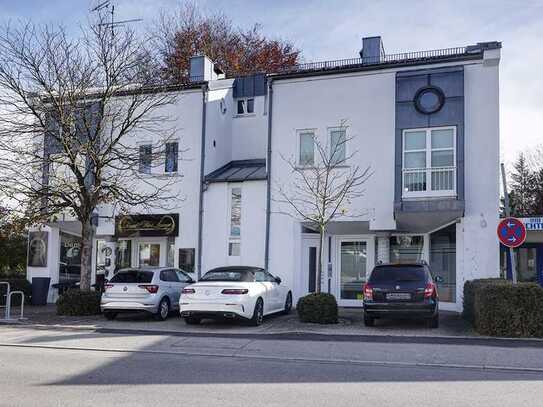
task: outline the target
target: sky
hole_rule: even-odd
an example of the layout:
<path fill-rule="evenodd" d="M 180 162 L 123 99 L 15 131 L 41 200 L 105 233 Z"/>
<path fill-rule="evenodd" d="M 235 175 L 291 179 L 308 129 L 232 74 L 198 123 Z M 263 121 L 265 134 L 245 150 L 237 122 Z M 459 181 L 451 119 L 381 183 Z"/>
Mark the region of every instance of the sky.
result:
<path fill-rule="evenodd" d="M 500 67 L 500 119 L 501 159 L 507 163 L 515 159 L 520 151 L 530 151 L 543 142 L 543 46 L 543 0 L 501 1 L 469 0 L 341 0 L 337 1 L 285 0 L 195 0 L 206 12 L 222 11 L 237 25 L 247 27 L 260 23 L 265 34 L 274 38 L 288 39 L 301 49 L 305 62 L 358 57 L 362 37 L 378 35 L 382 36 L 386 54 L 462 46 L 485 41 L 501 41 L 503 46 Z M 85 22 L 91 7 L 98 0 L 0 0 L 0 20 L 30 19 L 39 23 L 61 23 L 74 32 Z M 117 20 L 143 18 L 138 27 L 148 27 L 155 21 L 160 11 L 175 11 L 181 0 L 114 0 Z"/>

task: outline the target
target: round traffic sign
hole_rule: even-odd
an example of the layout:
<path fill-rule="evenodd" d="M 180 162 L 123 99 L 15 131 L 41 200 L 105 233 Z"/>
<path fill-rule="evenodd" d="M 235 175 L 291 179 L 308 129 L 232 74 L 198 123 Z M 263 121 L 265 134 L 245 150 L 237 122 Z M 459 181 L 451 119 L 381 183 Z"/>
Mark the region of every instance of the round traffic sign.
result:
<path fill-rule="evenodd" d="M 512 217 L 507 217 L 501 221 L 498 225 L 497 231 L 498 237 L 501 243 L 508 247 L 517 247 L 523 244 L 526 238 L 526 230 L 525 226 L 519 219 Z"/>

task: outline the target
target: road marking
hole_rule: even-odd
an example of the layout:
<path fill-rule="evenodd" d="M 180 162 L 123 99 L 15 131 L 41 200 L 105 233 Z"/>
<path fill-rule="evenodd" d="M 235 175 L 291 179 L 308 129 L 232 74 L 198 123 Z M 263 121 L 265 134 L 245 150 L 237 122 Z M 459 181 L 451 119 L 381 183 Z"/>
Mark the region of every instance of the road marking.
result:
<path fill-rule="evenodd" d="M 67 350 L 116 353 L 174 355 L 187 356 L 228 358 L 294 362 L 307 362 L 325 364 L 336 364 L 340 363 L 344 364 L 363 365 L 390 367 L 403 367 L 440 368 L 495 371 L 512 372 L 539 373 L 543 373 L 543 368 L 513 367 L 494 365 L 476 365 L 437 363 L 414 362 L 399 362 L 368 360 L 361 360 L 332 358 L 328 359 L 316 358 L 290 357 L 276 356 L 237 354 L 228 355 L 217 353 L 180 352 L 149 350 L 142 350 L 111 348 L 107 349 L 102 348 L 44 345 L 18 344 L 0 343 L 0 347 L 17 348 L 29 348 L 55 350 Z"/>

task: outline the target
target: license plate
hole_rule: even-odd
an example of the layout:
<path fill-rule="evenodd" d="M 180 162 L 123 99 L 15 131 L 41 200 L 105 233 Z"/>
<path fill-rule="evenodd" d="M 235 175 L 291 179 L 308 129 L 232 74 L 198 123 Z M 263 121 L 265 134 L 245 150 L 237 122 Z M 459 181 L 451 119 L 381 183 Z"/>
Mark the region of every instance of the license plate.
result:
<path fill-rule="evenodd" d="M 387 293 L 386 296 L 387 300 L 410 300 L 411 298 L 411 294 L 407 293 Z"/>

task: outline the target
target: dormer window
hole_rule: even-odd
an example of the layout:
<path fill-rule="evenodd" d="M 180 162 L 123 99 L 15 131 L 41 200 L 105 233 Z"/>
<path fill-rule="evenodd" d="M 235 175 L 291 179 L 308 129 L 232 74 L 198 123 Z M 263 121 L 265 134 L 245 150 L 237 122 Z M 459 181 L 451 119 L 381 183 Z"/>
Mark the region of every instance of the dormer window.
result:
<path fill-rule="evenodd" d="M 237 113 L 238 115 L 242 115 L 253 114 L 254 112 L 254 98 L 244 98 L 240 99 L 237 99 Z"/>

